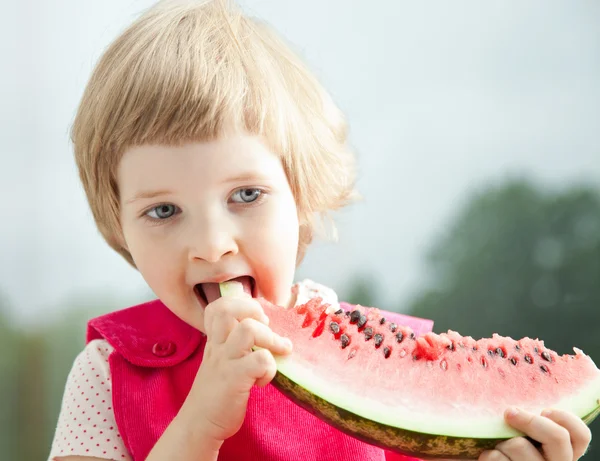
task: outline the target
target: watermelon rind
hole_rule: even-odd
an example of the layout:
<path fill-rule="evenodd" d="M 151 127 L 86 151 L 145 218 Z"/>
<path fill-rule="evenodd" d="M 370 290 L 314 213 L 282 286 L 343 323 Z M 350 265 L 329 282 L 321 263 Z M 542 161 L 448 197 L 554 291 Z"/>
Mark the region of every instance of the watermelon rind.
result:
<path fill-rule="evenodd" d="M 451 416 L 445 417 L 403 407 L 390 408 L 366 395 L 353 395 L 348 391 L 332 384 L 326 376 L 319 376 L 313 372 L 314 367 L 292 354 L 286 357 L 275 357 L 278 371 L 272 383 L 287 396 L 308 411 L 348 434 L 372 444 L 410 455 L 455 459 L 476 458 L 485 450 L 492 448 L 502 441 L 522 434 L 506 424 L 502 415 L 493 415 L 488 418 L 479 417 L 468 419 Z M 570 411 L 580 416 L 587 425 L 600 413 L 600 378 L 591 382 L 576 394 L 565 398 L 551 407 Z"/>
<path fill-rule="evenodd" d="M 422 433 L 387 425 L 361 417 L 329 402 L 312 393 L 288 378 L 285 374 L 278 372 L 272 382 L 273 385 L 294 402 L 312 414 L 340 430 L 367 443 L 407 455 L 431 458 L 458 459 L 477 459 L 482 452 L 494 447 L 505 439 L 501 438 L 494 439 L 460 438 L 441 435 Z"/>
<path fill-rule="evenodd" d="M 588 425 L 595 420 L 598 415 L 600 415 L 600 399 L 598 399 L 597 402 L 597 407 L 589 413 L 586 415 L 582 417 L 583 422 Z"/>

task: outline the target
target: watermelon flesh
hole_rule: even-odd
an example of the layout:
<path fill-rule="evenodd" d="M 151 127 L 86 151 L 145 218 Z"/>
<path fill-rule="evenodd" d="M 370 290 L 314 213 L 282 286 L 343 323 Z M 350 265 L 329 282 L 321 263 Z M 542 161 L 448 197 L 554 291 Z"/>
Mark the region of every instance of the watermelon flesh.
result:
<path fill-rule="evenodd" d="M 493 447 L 501 441 L 521 434 L 505 423 L 503 413 L 511 405 L 539 414 L 544 408 L 558 408 L 573 412 L 589 423 L 597 415 L 600 405 L 600 372 L 590 357 L 575 348 L 575 355 L 560 355 L 545 347 L 543 341 L 525 338 L 518 341 L 497 335 L 477 341 L 452 331 L 442 334 L 427 333 L 421 336 L 416 335 L 411 328 L 393 323 L 379 309 L 356 306 L 353 311 L 334 310 L 319 299 L 314 299 L 303 305 L 285 309 L 261 300 L 272 330 L 292 341 L 294 348 L 290 357 L 276 357 L 278 372 L 273 384 L 297 403 L 344 432 L 379 446 L 412 456 L 435 458 L 477 458 L 482 451 Z"/>

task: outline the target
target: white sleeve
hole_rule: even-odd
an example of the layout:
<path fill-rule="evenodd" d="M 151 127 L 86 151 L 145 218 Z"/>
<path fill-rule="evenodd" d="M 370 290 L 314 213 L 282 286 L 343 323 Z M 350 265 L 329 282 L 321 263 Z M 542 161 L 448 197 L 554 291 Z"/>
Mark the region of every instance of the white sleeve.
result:
<path fill-rule="evenodd" d="M 330 305 L 326 311 L 330 313 L 337 311 L 340 307 L 337 294 L 334 290 L 326 286 L 313 281 L 309 279 L 304 280 L 296 283 L 293 287 L 293 291 L 296 295 L 296 306 L 303 304 L 316 297 L 320 297 L 323 303 L 326 303 Z"/>
<path fill-rule="evenodd" d="M 94 340 L 87 344 L 84 350 L 78 355 L 68 376 L 49 460 L 58 459 L 64 456 L 81 456 L 94 457 L 111 460 L 132 460 L 117 429 L 112 406 L 111 382 L 108 358 L 113 349 L 105 340 Z"/>

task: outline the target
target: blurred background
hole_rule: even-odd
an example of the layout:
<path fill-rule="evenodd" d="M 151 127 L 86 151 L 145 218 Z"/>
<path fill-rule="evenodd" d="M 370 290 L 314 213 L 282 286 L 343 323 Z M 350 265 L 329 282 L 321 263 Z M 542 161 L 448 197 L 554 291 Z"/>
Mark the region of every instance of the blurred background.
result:
<path fill-rule="evenodd" d="M 423 3 L 382 0 L 246 0 L 243 7 L 270 22 L 296 46 L 348 116 L 352 143 L 359 157 L 359 188 L 365 200 L 336 215 L 340 238 L 336 244 L 319 241 L 311 249 L 298 274 L 334 287 L 343 299 L 434 319 L 437 333 L 451 329 L 476 337 L 498 334 L 543 338 L 548 347 L 567 354 L 574 345 L 600 361 L 600 3 L 544 1 Z M 47 459 L 68 370 L 84 344 L 85 322 L 92 316 L 153 298 L 140 276 L 109 248 L 96 231 L 75 170 L 68 134 L 82 91 L 96 60 L 117 33 L 153 2 L 147 0 L 57 1 L 32 0 L 2 3 L 0 98 L 0 191 L 5 199 L 0 228 L 0 449 L 5 460 L 28 461 Z M 600 449 L 594 445 L 585 459 L 600 460 Z M 591 427 L 600 438 L 600 422 Z"/>

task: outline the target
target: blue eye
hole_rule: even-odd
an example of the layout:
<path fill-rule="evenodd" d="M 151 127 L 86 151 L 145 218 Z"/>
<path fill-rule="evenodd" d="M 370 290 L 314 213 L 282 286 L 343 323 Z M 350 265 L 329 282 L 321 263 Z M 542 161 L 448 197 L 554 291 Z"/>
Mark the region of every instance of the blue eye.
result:
<path fill-rule="evenodd" d="M 177 207 L 173 205 L 169 204 L 162 204 L 147 211 L 146 214 L 150 218 L 158 220 L 164 220 L 172 217 L 177 211 Z"/>
<path fill-rule="evenodd" d="M 235 192 L 232 196 L 232 201 L 239 203 L 250 203 L 255 201 L 263 194 L 262 190 L 254 188 L 244 188 L 246 189 L 241 189 Z"/>

